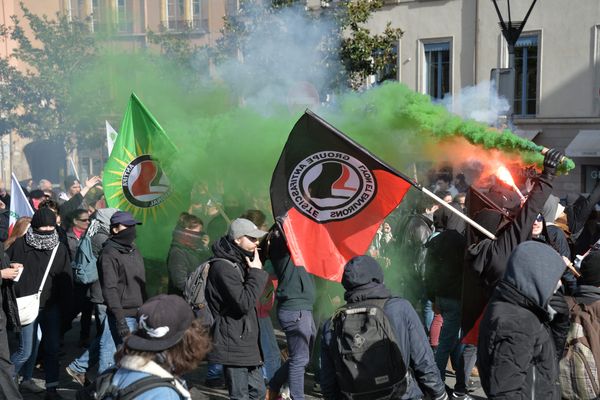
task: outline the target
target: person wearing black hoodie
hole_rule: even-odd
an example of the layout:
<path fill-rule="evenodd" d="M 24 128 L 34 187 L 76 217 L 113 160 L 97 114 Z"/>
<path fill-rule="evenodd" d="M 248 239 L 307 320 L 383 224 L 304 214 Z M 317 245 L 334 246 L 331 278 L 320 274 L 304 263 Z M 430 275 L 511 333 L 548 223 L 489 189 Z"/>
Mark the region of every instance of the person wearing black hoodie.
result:
<path fill-rule="evenodd" d="M 260 346 L 258 317 L 255 306 L 257 300 L 264 288 L 269 274 L 262 269 L 262 263 L 258 254 L 258 241 L 268 233 L 259 229 L 248 219 L 239 218 L 232 221 L 227 235 L 220 238 L 212 246 L 214 257 L 209 270 L 205 294 L 208 305 L 215 319 L 211 332 L 213 340 L 213 349 L 207 358 L 209 362 L 223 365 L 225 380 L 230 399 L 264 399 L 266 390 L 261 370 L 262 358 Z"/>
<path fill-rule="evenodd" d="M 562 156 L 559 151 L 552 149 L 546 153 L 544 160 L 544 168 L 541 175 L 534 182 L 534 186 L 524 204 L 517 212 L 512 222 L 501 227 L 503 214 L 491 209 L 483 209 L 475 215 L 475 221 L 491 232 L 496 234 L 496 240 L 484 238 L 482 234 L 475 232 L 476 242 L 468 247 L 466 257 L 465 270 L 463 276 L 462 327 L 464 333 L 470 332 L 483 310 L 495 286 L 504 274 L 508 258 L 517 245 L 529 239 L 534 221 L 541 212 L 546 201 L 552 191 L 552 182 L 556 174 L 556 170 Z"/>
<path fill-rule="evenodd" d="M 110 228 L 111 236 L 104 244 L 98 260 L 99 278 L 103 297 L 108 310 L 107 317 L 111 333 L 116 346 L 122 343 L 124 338 L 136 329 L 137 324 L 136 317 L 138 309 L 146 299 L 144 262 L 142 256 L 134 243 L 136 236 L 136 225 L 142 224 L 135 220 L 130 213 L 122 211 L 116 211 L 110 219 Z"/>
<path fill-rule="evenodd" d="M 556 312 L 549 306 L 549 300 L 557 288 L 566 266 L 564 261 L 558 253 L 550 247 L 540 242 L 527 241 L 518 245 L 509 258 L 504 276 L 496 288 L 481 321 L 478 345 L 478 366 L 481 382 L 488 399 L 538 399 L 551 400 L 560 398 L 557 382 L 558 378 L 558 365 L 555 356 L 555 348 L 548 325 Z"/>
<path fill-rule="evenodd" d="M 443 400 L 448 399 L 444 384 L 441 379 L 439 371 L 434 360 L 434 356 L 423 327 L 415 310 L 407 300 L 393 296 L 384 283 L 383 270 L 376 260 L 369 256 L 356 256 L 345 265 L 342 280 L 345 291 L 344 298 L 347 303 L 363 302 L 372 299 L 386 299 L 383 310 L 394 330 L 404 363 L 410 373 L 406 392 L 393 399 L 423 399 L 424 393 L 434 400 Z M 335 344 L 330 320 L 324 325 L 321 349 L 321 389 L 325 400 L 337 400 L 342 398 L 337 380 L 333 348 Z"/>

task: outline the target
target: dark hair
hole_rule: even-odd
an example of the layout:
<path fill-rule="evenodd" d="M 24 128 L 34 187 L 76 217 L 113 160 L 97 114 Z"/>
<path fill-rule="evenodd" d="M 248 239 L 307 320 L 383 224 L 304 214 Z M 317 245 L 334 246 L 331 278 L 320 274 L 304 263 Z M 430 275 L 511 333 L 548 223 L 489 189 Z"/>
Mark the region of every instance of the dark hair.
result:
<path fill-rule="evenodd" d="M 466 193 L 462 192 L 458 193 L 458 194 L 454 196 L 453 201 L 454 202 L 458 203 L 458 199 L 463 197 L 466 198 Z"/>
<path fill-rule="evenodd" d="M 452 194 L 448 191 L 439 190 L 434 193 L 434 194 L 442 199 L 445 199 L 443 198 Z"/>
<path fill-rule="evenodd" d="M 115 354 L 115 360 L 118 366 L 125 355 L 132 355 L 140 356 L 148 361 L 154 361 L 166 370 L 175 375 L 179 376 L 196 368 L 211 348 L 211 339 L 199 320 L 195 319 L 185 332 L 182 339 L 172 347 L 160 352 L 140 351 L 131 349 L 127 347 L 127 340 L 126 338 L 124 344 Z"/>
<path fill-rule="evenodd" d="M 46 199 L 42 201 L 38 204 L 38 209 L 43 208 L 48 208 L 55 212 L 57 215 L 59 212 L 59 206 L 57 202 L 51 199 Z"/>
<path fill-rule="evenodd" d="M 192 228 L 196 226 L 202 226 L 203 228 L 204 224 L 203 221 L 198 217 L 192 214 L 190 214 L 186 212 L 182 212 L 179 217 L 177 224 L 177 226 L 183 228 L 188 229 Z"/>
<path fill-rule="evenodd" d="M 66 219 L 66 229 L 69 229 L 74 226 L 74 221 L 75 219 L 79 219 L 82 214 L 89 215 L 88 211 L 84 209 L 76 209 L 72 211 L 67 214 Z"/>
<path fill-rule="evenodd" d="M 431 197 L 424 195 L 422 195 L 418 202 L 415 205 L 415 212 L 419 214 L 422 214 L 426 212 L 426 210 L 432 207 L 436 204 L 437 204 L 435 200 L 434 201 Z"/>
<path fill-rule="evenodd" d="M 451 174 L 447 172 L 442 172 L 444 173 L 439 173 L 436 180 L 440 180 L 450 183 L 452 182 L 452 178 Z"/>
<path fill-rule="evenodd" d="M 266 216 L 262 211 L 255 209 L 248 209 L 245 213 L 240 216 L 240 218 L 243 218 L 249 220 L 255 224 L 259 228 L 265 224 L 266 220 Z"/>

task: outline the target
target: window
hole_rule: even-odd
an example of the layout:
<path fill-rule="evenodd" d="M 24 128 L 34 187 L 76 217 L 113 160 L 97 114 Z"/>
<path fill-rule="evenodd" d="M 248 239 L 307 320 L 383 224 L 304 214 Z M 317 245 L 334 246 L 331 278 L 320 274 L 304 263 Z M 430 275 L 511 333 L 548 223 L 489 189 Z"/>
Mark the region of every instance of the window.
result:
<path fill-rule="evenodd" d="M 91 20 L 92 24 L 92 31 L 95 32 L 100 30 L 100 21 L 101 13 L 99 7 L 99 0 L 92 0 Z"/>
<path fill-rule="evenodd" d="M 582 165 L 582 175 L 581 173 L 582 181 L 582 193 L 590 193 L 595 187 L 598 181 L 600 181 L 600 165 Z"/>
<path fill-rule="evenodd" d="M 391 48 L 389 53 L 386 54 L 383 50 L 375 50 L 372 55 L 374 58 L 379 57 L 383 58 L 384 66 L 380 70 L 376 71 L 376 78 L 377 84 L 387 80 L 397 80 L 397 75 L 398 67 L 397 69 L 398 59 L 398 45 L 394 44 Z"/>
<path fill-rule="evenodd" d="M 537 35 L 523 35 L 517 42 L 515 46 L 515 91 L 514 114 L 523 116 L 530 115 L 535 115 L 537 111 L 538 49 L 538 39 Z"/>
<path fill-rule="evenodd" d="M 442 99 L 446 94 L 450 92 L 450 42 L 440 42 L 438 43 L 425 43 L 424 46 L 424 92 L 434 99 Z"/>
<path fill-rule="evenodd" d="M 199 0 L 192 0 L 192 11 L 193 19 L 196 20 L 200 20 L 202 16 L 201 13 L 201 1 Z"/>
<path fill-rule="evenodd" d="M 185 0 L 167 0 L 167 19 L 166 28 L 173 30 L 182 30 L 187 26 L 187 22 L 185 20 Z"/>
<path fill-rule="evenodd" d="M 117 32 L 132 32 L 133 28 L 132 22 L 129 17 L 128 12 L 126 0 L 116 0 L 117 22 Z"/>

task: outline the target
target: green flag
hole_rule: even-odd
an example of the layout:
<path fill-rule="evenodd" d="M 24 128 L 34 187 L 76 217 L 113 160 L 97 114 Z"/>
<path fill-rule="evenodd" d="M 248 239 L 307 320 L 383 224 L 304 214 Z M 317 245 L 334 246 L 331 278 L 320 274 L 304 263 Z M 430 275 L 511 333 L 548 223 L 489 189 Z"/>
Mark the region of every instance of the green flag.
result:
<path fill-rule="evenodd" d="M 157 222 L 170 217 L 170 211 L 181 207 L 172 186 L 172 181 L 168 178 L 169 167 L 176 152 L 176 148 L 163 129 L 141 102 L 136 95 L 132 93 L 119 133 L 109 158 L 104 168 L 103 181 L 103 186 L 108 206 L 130 212 L 139 220 L 143 222 Z"/>

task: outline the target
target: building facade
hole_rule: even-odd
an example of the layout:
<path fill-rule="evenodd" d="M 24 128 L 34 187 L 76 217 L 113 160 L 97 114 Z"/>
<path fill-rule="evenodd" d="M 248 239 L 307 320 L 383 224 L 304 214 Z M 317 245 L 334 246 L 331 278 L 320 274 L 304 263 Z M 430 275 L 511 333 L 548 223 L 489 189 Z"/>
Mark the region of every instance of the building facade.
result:
<path fill-rule="evenodd" d="M 184 32 L 196 46 L 214 45 L 224 24 L 224 15 L 236 13 L 238 6 L 237 0 L 0 0 L 0 24 L 10 26 L 13 14 L 23 21 L 23 12 L 20 6 L 21 1 L 35 15 L 46 15 L 51 19 L 58 14 L 65 15 L 72 19 L 78 19 L 88 21 L 91 30 L 99 33 L 108 32 L 111 40 L 126 48 L 133 50 L 148 47 L 147 32 L 168 32 L 174 34 Z M 10 185 L 10 174 L 13 170 L 20 180 L 32 176 L 23 149 L 30 141 L 18 136 L 18 132 L 0 137 L 0 185 Z M 87 150 L 69 155 L 73 162 L 66 160 L 61 176 L 72 172 L 72 164 L 80 169 L 81 177 L 99 174 L 106 157 L 106 148 Z M 10 56 L 16 45 L 13 41 L 0 39 L 0 57 Z M 104 120 L 98 120 L 99 135 L 104 129 Z M 17 68 L 25 67 L 12 60 Z"/>
<path fill-rule="evenodd" d="M 557 182 L 557 190 L 560 195 L 576 191 L 589 192 L 600 175 L 600 3 L 596 0 L 579 0 L 574 3 L 557 0 L 544 0 L 536 3 L 515 47 L 515 79 L 513 111 L 513 121 L 517 132 L 541 145 L 558 148 L 574 159 L 577 166 L 570 174 Z M 398 46 L 398 79 L 414 90 L 438 98 L 449 95 L 460 96 L 461 89 L 490 80 L 492 69 L 509 67 L 508 45 L 501 32 L 498 15 L 492 1 L 463 0 L 386 0 L 384 8 L 373 14 L 368 26 L 372 33 L 381 33 L 388 21 L 405 32 Z M 523 19 L 533 1 L 510 1 L 512 21 Z M 508 19 L 507 0 L 497 0 L 503 18 Z"/>

